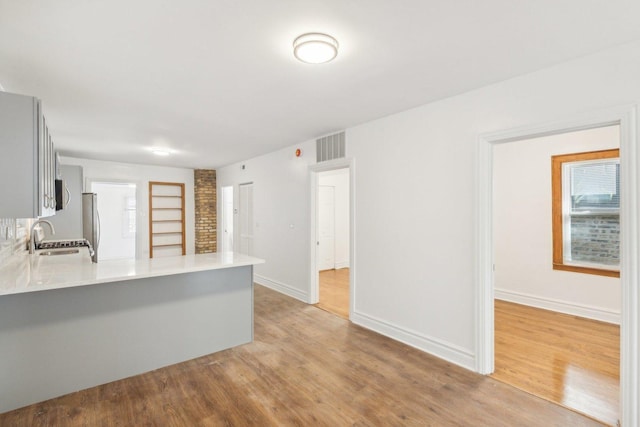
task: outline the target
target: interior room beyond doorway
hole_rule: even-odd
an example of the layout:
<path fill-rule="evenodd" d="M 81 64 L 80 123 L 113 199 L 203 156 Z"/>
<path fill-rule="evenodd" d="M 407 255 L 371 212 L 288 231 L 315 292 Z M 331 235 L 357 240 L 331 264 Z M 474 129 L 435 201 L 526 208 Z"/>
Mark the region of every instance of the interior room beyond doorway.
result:
<path fill-rule="evenodd" d="M 495 346 L 496 356 L 494 378 L 549 401 L 554 402 L 610 425 L 615 425 L 619 419 L 619 374 L 620 354 L 619 325 L 612 324 L 500 300 L 495 300 L 496 342 Z"/>
<path fill-rule="evenodd" d="M 349 274 L 350 238 L 350 215 L 349 168 L 343 168 L 319 173 L 317 193 L 318 197 L 317 224 L 317 262 L 319 278 L 319 294 L 318 307 L 348 319 L 349 315 L 349 297 L 350 293 Z"/>
<path fill-rule="evenodd" d="M 613 425 L 620 419 L 620 316 L 622 308 L 622 294 L 620 278 L 600 274 L 605 267 L 608 273 L 620 267 L 619 252 L 620 221 L 618 208 L 612 207 L 615 200 L 619 202 L 620 174 L 616 166 L 597 160 L 582 161 L 559 180 L 552 180 L 552 157 L 577 156 L 584 153 L 601 153 L 619 148 L 620 142 L 620 126 L 611 125 L 497 144 L 493 149 L 493 217 L 495 320 L 495 368 L 494 377 L 529 392 Z M 570 267 L 589 266 L 582 271 L 558 269 L 554 250 L 557 237 L 565 251 L 562 260 Z M 563 232 L 556 233 L 552 206 L 561 205 Z M 582 208 L 585 203 L 597 204 L 606 199 L 611 206 Z M 552 192 L 556 185 L 561 186 L 563 193 Z"/>

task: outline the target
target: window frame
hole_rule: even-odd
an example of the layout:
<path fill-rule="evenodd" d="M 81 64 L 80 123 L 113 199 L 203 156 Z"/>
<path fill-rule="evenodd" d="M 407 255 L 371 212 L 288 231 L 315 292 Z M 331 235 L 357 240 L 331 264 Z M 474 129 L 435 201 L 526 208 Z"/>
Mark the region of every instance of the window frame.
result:
<path fill-rule="evenodd" d="M 609 149 L 596 151 L 558 155 L 552 156 L 551 160 L 552 174 L 552 224 L 553 246 L 553 269 L 556 270 L 568 271 L 612 277 L 620 277 L 619 265 L 616 269 L 601 267 L 569 264 L 565 264 L 564 260 L 565 232 L 564 228 L 563 205 L 564 200 L 563 193 L 563 165 L 566 163 L 619 158 L 619 149 Z"/>

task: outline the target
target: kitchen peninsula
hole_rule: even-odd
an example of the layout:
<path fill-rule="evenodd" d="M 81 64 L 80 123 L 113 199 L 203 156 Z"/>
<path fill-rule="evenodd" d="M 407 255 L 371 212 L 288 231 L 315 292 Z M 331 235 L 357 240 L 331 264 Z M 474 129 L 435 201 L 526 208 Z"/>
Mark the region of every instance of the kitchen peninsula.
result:
<path fill-rule="evenodd" d="M 94 264 L 85 250 L 76 254 L 49 256 L 16 254 L 0 268 L 0 413 L 82 389 L 113 381 L 250 342 L 253 337 L 253 265 L 263 263 L 260 259 L 232 253 L 218 253 L 138 260 L 112 260 Z"/>

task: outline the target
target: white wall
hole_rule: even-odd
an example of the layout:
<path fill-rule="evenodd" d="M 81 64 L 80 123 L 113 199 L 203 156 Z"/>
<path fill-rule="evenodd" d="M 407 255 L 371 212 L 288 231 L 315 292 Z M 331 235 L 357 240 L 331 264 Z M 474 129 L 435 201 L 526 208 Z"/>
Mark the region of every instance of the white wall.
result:
<path fill-rule="evenodd" d="M 264 259 L 267 263 L 254 266 L 255 281 L 304 301 L 308 301 L 309 279 L 309 237 L 310 217 L 309 178 L 308 165 L 315 162 L 315 141 L 308 141 L 294 147 L 285 149 L 216 170 L 219 195 L 223 186 L 234 186 L 234 207 L 238 209 L 238 184 L 254 182 L 253 192 L 254 236 L 253 256 Z M 295 157 L 295 148 L 302 148 L 302 157 Z M 218 203 L 218 217 L 221 217 L 221 205 Z"/>
<path fill-rule="evenodd" d="M 350 219 L 349 214 L 349 169 L 338 169 L 338 170 L 322 172 L 318 174 L 318 181 L 319 185 L 334 187 L 335 230 L 335 269 L 349 268 L 349 223 Z"/>
<path fill-rule="evenodd" d="M 560 121 L 594 110 L 635 103 L 640 99 L 640 42 L 635 42 L 367 123 L 346 130 L 347 156 L 355 159 L 355 276 L 353 321 L 473 370 L 475 359 L 475 245 L 476 150 L 479 134 Z M 309 291 L 309 229 L 309 179 L 304 162 L 295 163 L 292 148 L 247 161 L 248 170 L 243 176 L 237 164 L 219 169 L 219 185 L 229 185 L 245 179 L 256 181 L 256 214 L 264 224 L 256 236 L 256 255 L 268 261 L 256 271 L 295 290 L 305 300 Z M 313 141 L 303 144 L 307 154 L 313 151 Z M 287 229 L 288 222 L 294 222 L 297 228 L 292 232 Z"/>
<path fill-rule="evenodd" d="M 83 175 L 85 180 L 84 191 L 90 191 L 87 183 L 93 181 L 131 182 L 137 184 L 137 209 L 138 213 L 137 258 L 149 258 L 149 239 L 148 216 L 149 203 L 148 196 L 148 181 L 176 182 L 185 184 L 185 208 L 186 254 L 193 254 L 195 250 L 195 222 L 194 187 L 194 169 L 166 167 L 112 162 L 68 157 L 61 157 L 61 164 L 78 165 L 83 167 Z"/>
<path fill-rule="evenodd" d="M 552 235 L 551 156 L 556 155 L 619 148 L 619 126 L 612 126 L 495 145 L 493 163 L 495 274 L 495 294 L 497 298 L 610 322 L 619 323 L 621 308 L 621 286 L 618 278 L 556 270 L 552 269 Z"/>

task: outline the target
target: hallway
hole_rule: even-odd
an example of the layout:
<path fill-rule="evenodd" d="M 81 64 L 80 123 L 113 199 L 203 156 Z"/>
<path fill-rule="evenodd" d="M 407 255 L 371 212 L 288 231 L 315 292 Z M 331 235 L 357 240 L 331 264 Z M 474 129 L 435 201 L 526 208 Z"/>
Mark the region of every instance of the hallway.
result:
<path fill-rule="evenodd" d="M 349 319 L 349 268 L 341 268 L 343 269 L 324 270 L 319 273 L 319 292 L 320 298 L 317 307 L 346 319 Z"/>

